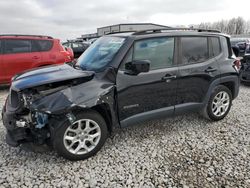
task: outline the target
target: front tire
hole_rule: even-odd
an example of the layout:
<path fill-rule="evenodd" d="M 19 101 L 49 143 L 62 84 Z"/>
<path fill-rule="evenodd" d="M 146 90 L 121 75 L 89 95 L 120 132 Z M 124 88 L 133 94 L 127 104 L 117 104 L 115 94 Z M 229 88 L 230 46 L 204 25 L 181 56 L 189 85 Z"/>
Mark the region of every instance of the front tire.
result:
<path fill-rule="evenodd" d="M 75 115 L 76 119 L 72 125 L 69 121 L 63 122 L 54 133 L 53 144 L 54 149 L 58 152 L 58 154 L 65 158 L 73 161 L 86 159 L 96 154 L 101 148 L 104 144 L 106 140 L 108 133 L 106 122 L 100 114 L 94 111 L 87 111 L 85 112 L 79 113 Z"/>
<path fill-rule="evenodd" d="M 226 86 L 220 85 L 214 88 L 207 105 L 204 107 L 203 112 L 203 116 L 208 119 L 215 121 L 218 121 L 223 119 L 229 112 L 231 108 L 232 102 L 232 93 Z"/>

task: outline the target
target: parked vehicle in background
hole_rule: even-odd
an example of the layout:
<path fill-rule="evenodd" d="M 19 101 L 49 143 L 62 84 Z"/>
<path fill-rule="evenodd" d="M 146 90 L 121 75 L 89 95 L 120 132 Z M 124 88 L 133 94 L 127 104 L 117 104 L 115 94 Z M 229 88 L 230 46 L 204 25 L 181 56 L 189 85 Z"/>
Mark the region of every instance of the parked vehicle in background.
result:
<path fill-rule="evenodd" d="M 91 38 L 93 39 L 89 39 L 89 40 L 85 42 L 87 43 L 91 44 L 90 45 L 94 43 L 98 38 Z"/>
<path fill-rule="evenodd" d="M 231 45 L 234 52 L 237 57 L 240 56 L 244 56 L 245 52 L 250 50 L 250 40 L 246 38 L 231 38 Z"/>
<path fill-rule="evenodd" d="M 89 47 L 89 44 L 78 41 L 70 41 L 62 43 L 63 46 L 67 47 L 72 49 L 74 54 L 74 58 L 79 58 L 84 51 Z"/>
<path fill-rule="evenodd" d="M 28 72 L 18 76 L 13 80 L 9 95 L 3 108 L 3 123 L 7 130 L 6 140 L 9 145 L 16 146 L 25 142 L 32 142 L 38 144 L 50 143 L 59 154 L 68 159 L 73 160 L 85 159 L 92 156 L 100 150 L 109 134 L 116 127 L 125 127 L 142 121 L 181 114 L 194 111 L 201 112 L 205 118 L 215 121 L 221 120 L 229 113 L 233 100 L 237 97 L 239 90 L 239 62 L 232 53 L 229 37 L 216 31 L 197 29 L 178 29 L 174 28 L 165 30 L 151 30 L 136 32 L 112 34 L 101 37 L 93 44 L 84 53 L 72 66 L 66 64 L 59 66 L 54 66 Z"/>
<path fill-rule="evenodd" d="M 10 83 L 12 77 L 17 74 L 32 68 L 40 67 L 49 65 L 60 64 L 67 62 L 72 61 L 73 57 L 73 52 L 69 49 L 65 49 L 61 44 L 59 39 L 54 39 L 48 36 L 26 35 L 0 35 L 0 84 L 6 84 Z"/>
<path fill-rule="evenodd" d="M 240 76 L 241 81 L 243 84 L 248 85 L 250 86 L 250 53 L 246 53 L 241 61 L 241 65 Z"/>

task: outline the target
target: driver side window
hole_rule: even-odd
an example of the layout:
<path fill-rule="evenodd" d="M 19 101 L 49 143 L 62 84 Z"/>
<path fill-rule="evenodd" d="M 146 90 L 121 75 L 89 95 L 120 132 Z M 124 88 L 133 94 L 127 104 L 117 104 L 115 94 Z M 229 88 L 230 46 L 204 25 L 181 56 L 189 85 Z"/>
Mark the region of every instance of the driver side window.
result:
<path fill-rule="evenodd" d="M 150 65 L 150 70 L 154 70 L 159 69 L 170 67 L 173 65 L 174 53 L 174 38 L 172 37 L 165 37 L 163 38 L 154 38 L 136 41 L 133 46 L 129 51 L 124 60 L 120 68 L 121 70 L 125 70 L 125 65 L 126 63 L 138 60 L 148 60 L 151 62 Z"/>

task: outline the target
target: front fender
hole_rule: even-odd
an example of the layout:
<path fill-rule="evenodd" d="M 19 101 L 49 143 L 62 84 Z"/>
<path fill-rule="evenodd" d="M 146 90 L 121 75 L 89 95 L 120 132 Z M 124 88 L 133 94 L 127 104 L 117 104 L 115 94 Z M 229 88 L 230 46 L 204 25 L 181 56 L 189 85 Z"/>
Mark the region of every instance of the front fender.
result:
<path fill-rule="evenodd" d="M 88 109 L 100 104 L 108 104 L 111 110 L 115 110 L 115 106 L 114 95 L 115 87 L 113 83 L 105 82 L 101 82 L 97 80 L 92 80 L 92 81 L 75 86 L 69 87 L 65 89 L 58 91 L 54 93 L 32 102 L 30 109 L 33 110 L 47 113 L 52 114 L 62 114 L 71 111 L 76 108 L 84 108 Z"/>

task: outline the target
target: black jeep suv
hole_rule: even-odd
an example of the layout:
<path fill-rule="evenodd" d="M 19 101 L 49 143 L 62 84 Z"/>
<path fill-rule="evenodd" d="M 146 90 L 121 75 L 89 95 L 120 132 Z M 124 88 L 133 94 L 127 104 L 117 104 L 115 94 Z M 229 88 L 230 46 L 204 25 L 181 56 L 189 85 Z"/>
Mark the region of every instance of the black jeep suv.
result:
<path fill-rule="evenodd" d="M 199 111 L 207 118 L 216 121 L 223 119 L 228 113 L 232 104 L 232 100 L 237 97 L 239 90 L 239 74 L 237 61 L 232 53 L 229 37 L 216 31 L 188 29 L 171 29 L 167 30 L 152 30 L 124 33 L 119 33 L 107 35 L 100 38 L 84 52 L 75 64 L 71 65 L 52 66 L 33 70 L 14 77 L 6 103 L 3 109 L 3 122 L 7 130 L 6 140 L 9 145 L 16 146 L 25 142 L 32 142 L 36 144 L 50 143 L 57 152 L 64 157 L 71 160 L 85 159 L 95 154 L 103 145 L 107 137 L 114 127 L 125 127 L 140 121 L 176 115 L 193 111 Z"/>

